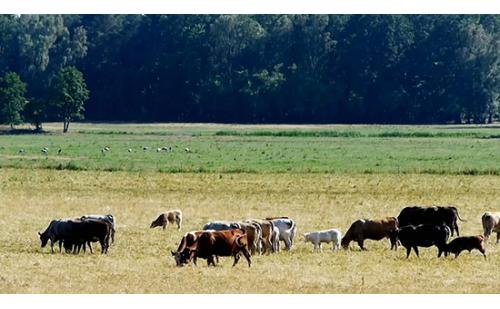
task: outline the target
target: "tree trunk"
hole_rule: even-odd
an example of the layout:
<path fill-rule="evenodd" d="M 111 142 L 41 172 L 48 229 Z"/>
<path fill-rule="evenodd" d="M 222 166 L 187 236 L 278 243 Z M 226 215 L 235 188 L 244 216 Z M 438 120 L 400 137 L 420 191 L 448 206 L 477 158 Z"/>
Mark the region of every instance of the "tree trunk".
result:
<path fill-rule="evenodd" d="M 67 133 L 68 131 L 69 125 L 69 121 L 64 120 L 66 121 L 64 121 L 63 129 L 63 133 Z"/>

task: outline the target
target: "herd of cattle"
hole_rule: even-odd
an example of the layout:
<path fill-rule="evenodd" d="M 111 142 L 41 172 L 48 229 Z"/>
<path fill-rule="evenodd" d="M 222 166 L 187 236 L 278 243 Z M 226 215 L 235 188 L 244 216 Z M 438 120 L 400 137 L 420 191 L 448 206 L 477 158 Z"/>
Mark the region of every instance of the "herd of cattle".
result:
<path fill-rule="evenodd" d="M 437 246 L 439 257 L 453 253 L 456 259 L 462 251 L 477 249 L 486 257 L 485 242 L 493 232 L 497 233 L 497 244 L 500 239 L 500 213 L 487 212 L 482 217 L 483 235 L 460 237 L 458 224 L 458 220 L 463 221 L 458 214 L 457 208 L 453 207 L 434 206 L 430 207 L 411 206 L 403 209 L 397 217 L 389 217 L 379 220 L 360 219 L 353 222 L 343 237 L 339 229 L 310 232 L 303 234 L 305 242 L 313 243 L 313 251 L 322 249 L 322 243 L 333 243 L 333 251 L 341 247 L 348 250 L 350 242 L 355 241 L 363 251 L 365 239 L 380 240 L 386 238 L 390 239 L 391 249 L 397 250 L 398 245 L 405 247 L 407 259 L 412 250 L 419 256 L 418 247 L 426 247 Z M 178 267 L 191 263 L 196 264 L 197 258 L 207 259 L 207 265 L 216 265 L 217 258 L 232 256 L 234 260 L 233 266 L 237 264 L 242 254 L 251 267 L 251 255 L 276 253 L 280 251 L 280 242 L 284 242 L 285 250 L 292 250 L 297 229 L 296 223 L 292 218 L 284 217 L 268 217 L 264 219 L 250 219 L 235 222 L 225 221 L 215 221 L 205 224 L 202 230 L 192 231 L 184 234 L 176 251 L 171 252 Z M 102 253 L 107 253 L 110 241 L 114 243 L 115 219 L 112 215 L 88 215 L 73 219 L 52 220 L 46 230 L 39 234 L 42 248 L 50 241 L 52 254 L 54 244 L 58 242 L 60 253 L 63 246 L 66 252 L 79 253 L 81 249 L 85 252 L 87 245 L 92 253 L 91 243 L 99 241 Z M 165 229 L 170 224 L 176 224 L 180 231 L 182 224 L 182 212 L 177 209 L 162 214 L 150 224 L 150 228 L 161 227 Z M 448 243 L 449 238 L 456 232 L 457 237 Z"/>

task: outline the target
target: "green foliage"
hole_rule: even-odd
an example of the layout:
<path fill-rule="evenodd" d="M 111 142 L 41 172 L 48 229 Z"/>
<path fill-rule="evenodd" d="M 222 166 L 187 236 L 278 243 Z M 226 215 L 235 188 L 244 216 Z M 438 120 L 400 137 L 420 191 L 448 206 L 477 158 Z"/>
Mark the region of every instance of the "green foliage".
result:
<path fill-rule="evenodd" d="M 22 82 L 18 74 L 9 71 L 3 78 L 0 78 L 0 121 L 9 124 L 12 129 L 14 125 L 21 123 L 21 112 L 25 106 L 27 101 L 24 96 L 26 92 L 26 84 Z"/>
<path fill-rule="evenodd" d="M 283 123 L 490 123 L 499 118 L 500 106 L 500 45 L 500 18 L 491 15 L 159 15 L 0 15 L 0 73 L 17 72 L 28 86 L 27 96 L 30 102 L 24 115 L 40 129 L 42 122 L 65 118 L 48 104 L 60 69 L 73 66 L 82 72 L 92 93 L 85 109 L 85 117 L 90 120 L 178 122 Z"/>
<path fill-rule="evenodd" d="M 84 113 L 84 103 L 89 99 L 89 92 L 82 74 L 79 70 L 74 67 L 68 67 L 60 70 L 55 79 L 53 86 L 54 95 L 52 103 L 54 106 L 59 118 L 63 120 L 64 124 L 63 132 L 66 133 L 68 131 L 69 123 L 74 120 L 79 120 L 84 118 L 83 111 Z"/>

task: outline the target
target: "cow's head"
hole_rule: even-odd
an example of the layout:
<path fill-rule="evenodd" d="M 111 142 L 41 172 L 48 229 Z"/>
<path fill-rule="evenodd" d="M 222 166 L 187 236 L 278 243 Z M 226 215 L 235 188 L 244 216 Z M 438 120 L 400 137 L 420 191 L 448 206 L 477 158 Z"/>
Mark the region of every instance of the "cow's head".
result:
<path fill-rule="evenodd" d="M 157 220 L 155 220 L 151 223 L 150 228 L 154 228 L 160 225 L 158 224 Z"/>
<path fill-rule="evenodd" d="M 176 262 L 176 266 L 181 267 L 189 263 L 191 254 L 191 250 L 190 250 L 186 248 L 186 249 L 180 252 L 177 252 L 171 251 L 171 253 L 174 258 Z"/>
<path fill-rule="evenodd" d="M 41 246 L 42 248 L 45 247 L 49 239 L 49 237 L 44 233 L 42 233 L 38 232 L 39 237 L 41 242 Z"/>

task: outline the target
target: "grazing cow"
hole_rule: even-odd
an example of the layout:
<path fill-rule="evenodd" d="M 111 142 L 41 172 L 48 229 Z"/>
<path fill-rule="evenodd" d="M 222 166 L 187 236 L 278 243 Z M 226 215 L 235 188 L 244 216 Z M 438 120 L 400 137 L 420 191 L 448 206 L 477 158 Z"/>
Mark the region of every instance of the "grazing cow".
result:
<path fill-rule="evenodd" d="M 233 230 L 209 231 L 204 231 L 197 239 L 193 245 L 184 249 L 179 256 L 179 261 L 178 265 L 186 264 L 187 263 L 195 258 L 200 258 L 207 259 L 208 266 L 212 265 L 215 266 L 214 256 L 233 256 L 234 260 L 233 267 L 237 264 L 240 258 L 240 253 L 242 253 L 247 260 L 250 268 L 251 264 L 250 254 L 247 248 L 247 236 L 243 230 L 239 229 L 231 229 Z"/>
<path fill-rule="evenodd" d="M 74 253 L 79 252 L 79 248 L 92 241 L 99 241 L 101 245 L 101 253 L 107 253 L 109 245 L 109 241 L 111 226 L 109 223 L 96 220 L 82 220 L 77 219 L 73 220 L 54 220 L 50 223 L 48 228 L 43 233 L 39 233 L 42 249 L 47 244 L 48 240 L 51 240 L 51 252 L 54 253 L 53 248 L 53 244 L 58 241 L 61 249 L 61 242 L 67 243 L 64 249 L 67 249 L 70 245 L 74 247 Z"/>
<path fill-rule="evenodd" d="M 418 247 L 427 247 L 436 246 L 438 249 L 438 258 L 444 253 L 446 254 L 447 246 L 447 241 L 451 233 L 450 229 L 446 224 L 438 225 L 431 225 L 423 224 L 418 226 L 408 225 L 400 228 L 392 232 L 391 233 L 391 241 L 399 240 L 401 242 L 402 246 L 406 248 L 406 257 L 408 258 L 413 248 L 418 258 L 419 256 Z"/>
<path fill-rule="evenodd" d="M 50 239 L 51 253 L 54 253 L 53 247 L 56 242 L 59 242 L 59 251 L 61 252 L 62 243 L 65 235 L 68 235 L 71 231 L 71 225 L 67 223 L 70 219 L 60 219 L 56 220 L 52 220 L 49 225 L 43 233 L 38 232 L 41 242 L 41 247 L 44 248 Z"/>
<path fill-rule="evenodd" d="M 89 220 L 89 219 L 107 222 L 110 224 L 111 224 L 111 232 L 110 236 L 111 238 L 111 242 L 114 243 L 116 227 L 115 219 L 113 215 L 109 214 L 105 215 L 85 215 L 80 218 L 82 220 Z"/>
<path fill-rule="evenodd" d="M 279 227 L 279 240 L 285 242 L 285 246 L 286 250 L 291 250 L 293 246 L 293 243 L 297 228 L 294 220 L 287 217 L 274 217 L 265 219 L 272 222 L 274 226 Z"/>
<path fill-rule="evenodd" d="M 486 251 L 484 242 L 485 238 L 482 234 L 477 236 L 461 237 L 454 239 L 446 245 L 446 251 L 445 256 L 449 253 L 455 254 L 455 259 L 459 256 L 462 251 L 467 250 L 471 253 L 471 250 L 476 249 L 480 251 L 486 259 Z"/>
<path fill-rule="evenodd" d="M 187 262 L 187 257 L 182 258 L 182 255 L 186 248 L 193 246 L 198 239 L 201 234 L 205 232 L 206 231 L 193 231 L 185 234 L 179 244 L 178 248 L 176 252 L 172 251 L 171 252 L 172 255 L 175 259 L 177 267 L 178 266 L 183 266 L 183 262 Z"/>
<path fill-rule="evenodd" d="M 170 211 L 160 214 L 158 218 L 151 223 L 150 228 L 160 227 L 160 226 L 165 230 L 169 223 L 173 224 L 175 222 L 177 225 L 179 231 L 181 229 L 182 221 L 182 214 L 181 210 L 170 210 Z"/>
<path fill-rule="evenodd" d="M 219 231 L 220 230 L 224 230 L 239 229 L 241 228 L 240 224 L 236 222 L 222 221 L 213 221 L 206 223 L 203 228 L 203 230 L 215 230 Z"/>
<path fill-rule="evenodd" d="M 498 243 L 500 239 L 500 213 L 490 212 L 486 212 L 482 217 L 482 222 L 484 233 L 486 240 L 489 239 L 490 236 L 492 232 L 496 232 L 497 234 L 497 239 L 496 243 Z"/>
<path fill-rule="evenodd" d="M 437 225 L 446 224 L 450 228 L 452 237 L 455 230 L 457 232 L 457 236 L 459 236 L 459 230 L 457 220 L 464 221 L 459 217 L 457 208 L 455 207 L 432 206 L 432 207 L 411 206 L 403 208 L 398 217 L 399 226 L 402 227 L 408 225 L 417 225 L 424 224 Z"/>
<path fill-rule="evenodd" d="M 356 241 L 362 250 L 367 250 L 364 246 L 364 240 L 367 239 L 376 240 L 380 240 L 384 238 L 389 238 L 391 232 L 398 228 L 398 220 L 394 217 L 387 217 L 387 218 L 380 220 L 359 219 L 352 223 L 345 235 L 342 239 L 341 244 L 344 249 L 348 248 L 351 241 Z M 391 249 L 397 248 L 397 242 L 394 242 L 391 238 Z"/>
<path fill-rule="evenodd" d="M 272 236 L 273 230 L 274 227 L 272 222 L 268 220 L 256 219 L 248 219 L 243 222 L 248 223 L 253 223 L 259 225 L 261 229 L 261 253 L 271 254 L 269 253 L 274 252 L 275 252 L 272 240 Z"/>
<path fill-rule="evenodd" d="M 313 252 L 319 248 L 320 251 L 322 251 L 322 246 L 321 248 L 322 243 L 328 243 L 332 242 L 333 246 L 332 250 L 334 251 L 340 247 L 341 233 L 338 229 L 330 229 L 321 231 L 311 232 L 303 234 L 304 238 L 304 242 L 310 242 L 314 245 Z"/>

